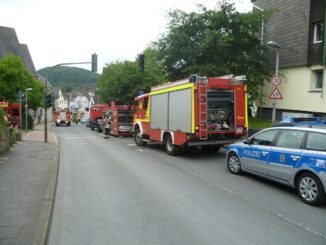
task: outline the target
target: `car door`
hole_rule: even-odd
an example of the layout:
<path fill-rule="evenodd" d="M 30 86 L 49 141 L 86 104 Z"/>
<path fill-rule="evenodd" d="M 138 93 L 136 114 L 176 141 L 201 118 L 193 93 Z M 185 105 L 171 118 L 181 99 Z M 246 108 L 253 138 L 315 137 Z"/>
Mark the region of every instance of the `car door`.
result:
<path fill-rule="evenodd" d="M 313 169 L 318 173 L 326 170 L 326 135 L 325 133 L 313 132 L 309 132 L 307 136 L 305 148 L 303 151 L 303 156 L 299 166 L 297 167 L 305 166 Z"/>
<path fill-rule="evenodd" d="M 274 146 L 271 147 L 270 154 L 268 162 L 268 175 L 280 181 L 284 182 L 288 182 L 293 173 L 295 169 L 302 159 L 303 149 L 302 150 L 303 145 L 303 141 L 305 136 L 305 131 L 302 130 L 282 129 L 276 141 Z"/>
<path fill-rule="evenodd" d="M 242 167 L 246 170 L 255 173 L 266 175 L 267 173 L 267 167 L 270 149 L 273 142 L 275 138 L 279 131 L 278 129 L 272 129 L 268 130 L 265 130 L 257 134 L 250 138 L 247 144 L 245 144 L 242 150 Z"/>

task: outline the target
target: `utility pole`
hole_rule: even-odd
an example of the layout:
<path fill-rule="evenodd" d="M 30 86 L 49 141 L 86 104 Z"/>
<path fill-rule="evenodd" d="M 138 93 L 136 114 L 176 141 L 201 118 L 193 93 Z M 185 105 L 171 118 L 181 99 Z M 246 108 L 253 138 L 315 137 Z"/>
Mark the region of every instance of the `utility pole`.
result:
<path fill-rule="evenodd" d="M 47 130 L 48 132 L 47 125 L 48 120 L 47 115 L 47 106 L 46 102 L 48 86 L 47 87 L 48 81 L 48 77 L 51 71 L 60 66 L 68 65 L 87 64 L 92 64 L 92 72 L 96 72 L 97 70 L 97 55 L 92 53 L 91 62 L 79 62 L 65 63 L 61 63 L 51 67 L 47 72 L 45 76 L 44 98 L 44 109 L 45 107 L 44 114 L 44 142 L 47 143 L 48 141 L 48 137 Z"/>

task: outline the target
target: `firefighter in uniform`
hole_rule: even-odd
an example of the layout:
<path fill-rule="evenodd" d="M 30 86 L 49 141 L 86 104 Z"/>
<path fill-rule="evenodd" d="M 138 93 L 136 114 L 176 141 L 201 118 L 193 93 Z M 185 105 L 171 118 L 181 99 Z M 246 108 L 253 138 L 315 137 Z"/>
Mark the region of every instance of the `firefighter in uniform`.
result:
<path fill-rule="evenodd" d="M 112 126 L 112 120 L 111 116 L 109 116 L 106 121 L 104 130 L 105 138 L 109 138 L 110 133 Z"/>

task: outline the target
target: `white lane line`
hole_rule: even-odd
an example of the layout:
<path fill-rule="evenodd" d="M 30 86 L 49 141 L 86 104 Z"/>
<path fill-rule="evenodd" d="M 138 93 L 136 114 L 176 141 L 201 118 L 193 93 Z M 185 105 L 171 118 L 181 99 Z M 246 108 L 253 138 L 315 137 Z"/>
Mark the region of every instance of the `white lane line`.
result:
<path fill-rule="evenodd" d="M 136 144 L 127 144 L 127 146 L 136 146 Z"/>
<path fill-rule="evenodd" d="M 62 139 L 67 140 L 72 140 L 87 139 L 94 139 L 97 137 L 91 136 L 92 137 L 85 136 L 81 136 L 79 137 L 66 137 Z"/>
<path fill-rule="evenodd" d="M 138 151 L 143 152 L 145 151 L 142 149 L 137 148 Z"/>

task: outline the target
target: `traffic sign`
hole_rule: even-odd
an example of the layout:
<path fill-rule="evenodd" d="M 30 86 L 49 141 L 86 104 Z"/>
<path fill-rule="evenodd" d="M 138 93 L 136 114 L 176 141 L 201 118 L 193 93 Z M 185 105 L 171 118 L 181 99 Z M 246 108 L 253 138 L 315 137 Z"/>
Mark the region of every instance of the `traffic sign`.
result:
<path fill-rule="evenodd" d="M 271 80 L 271 83 L 275 86 L 277 86 L 281 84 L 282 82 L 282 78 L 278 75 L 274 75 Z"/>
<path fill-rule="evenodd" d="M 269 98 L 272 99 L 283 99 L 283 98 L 278 88 L 279 87 L 275 87 L 271 94 L 270 94 Z"/>

